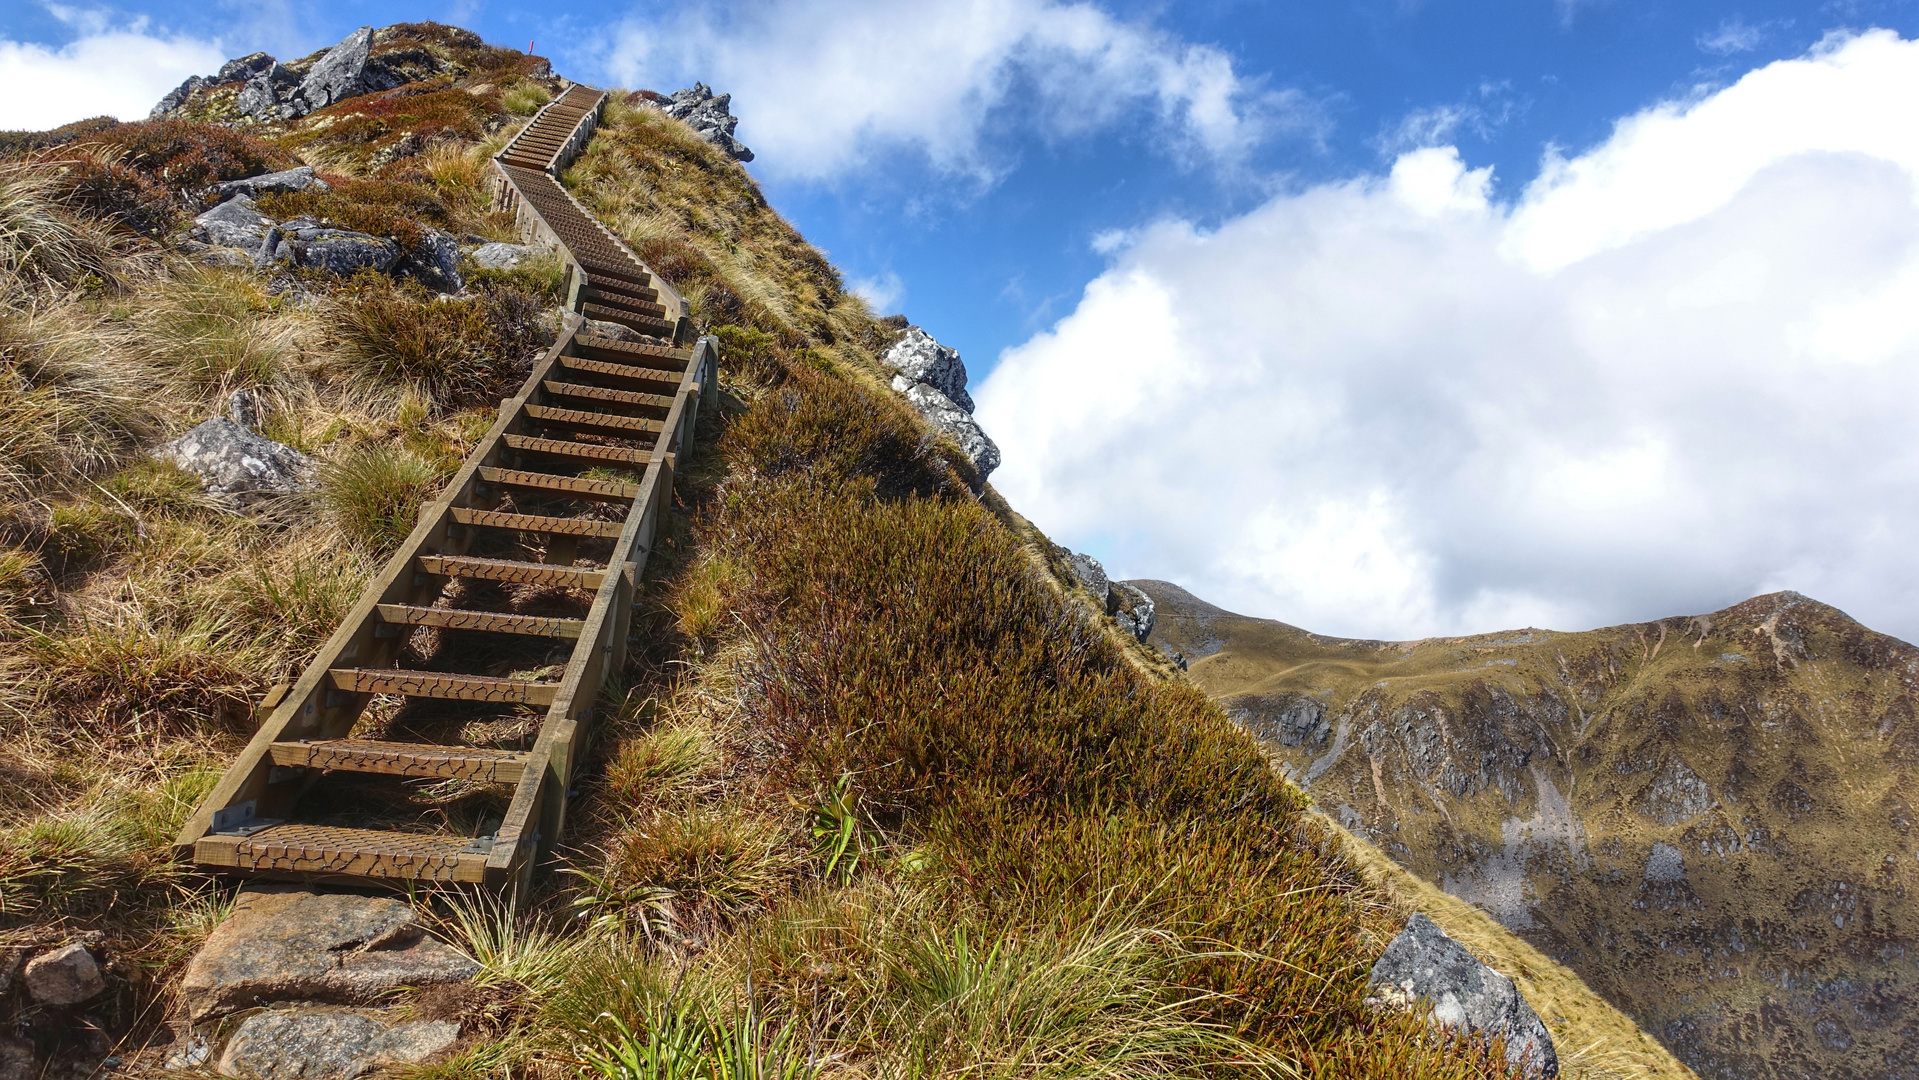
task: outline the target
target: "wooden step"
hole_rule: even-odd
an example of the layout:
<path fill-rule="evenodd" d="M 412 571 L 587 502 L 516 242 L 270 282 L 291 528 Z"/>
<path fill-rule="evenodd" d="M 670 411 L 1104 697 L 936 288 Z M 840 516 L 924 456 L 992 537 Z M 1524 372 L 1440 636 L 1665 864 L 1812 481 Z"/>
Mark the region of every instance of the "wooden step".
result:
<path fill-rule="evenodd" d="M 482 466 L 477 471 L 483 481 L 509 487 L 557 492 L 576 497 L 629 502 L 640 494 L 641 486 L 635 483 L 574 477 L 547 473 Z"/>
<path fill-rule="evenodd" d="M 651 451 L 526 436 L 504 435 L 501 440 L 512 449 L 583 461 L 608 462 L 643 468 L 651 461 Z"/>
<path fill-rule="evenodd" d="M 557 684 L 535 682 L 530 680 L 467 675 L 408 669 L 334 668 L 328 674 L 333 687 L 342 691 L 435 699 L 543 706 L 551 704 L 558 690 Z"/>
<path fill-rule="evenodd" d="M 651 318 L 662 319 L 666 313 L 666 308 L 656 302 L 644 300 L 623 294 L 592 287 L 582 289 L 580 299 L 602 306 L 631 312 Z"/>
<path fill-rule="evenodd" d="M 569 639 L 577 639 L 581 634 L 584 620 L 569 618 L 534 616 L 460 609 L 381 604 L 376 609 L 382 622 L 393 625 L 422 626 Z"/>
<path fill-rule="evenodd" d="M 673 346 L 625 341 L 584 333 L 576 335 L 573 344 L 579 355 L 592 359 L 677 372 L 683 372 L 690 361 L 692 349 Z"/>
<path fill-rule="evenodd" d="M 529 405 L 524 408 L 527 415 L 540 422 L 575 427 L 592 428 L 621 433 L 628 436 L 658 433 L 662 428 L 662 421 L 640 417 L 632 417 L 543 406 Z"/>
<path fill-rule="evenodd" d="M 604 580 L 604 571 L 588 567 L 575 567 L 465 556 L 439 556 L 422 555 L 415 560 L 422 573 L 443 577 L 498 581 L 508 583 L 563 587 L 597 590 Z"/>
<path fill-rule="evenodd" d="M 542 382 L 542 388 L 547 393 L 554 396 L 607 402 L 649 408 L 664 411 L 670 409 L 673 398 L 669 395 L 652 394 L 550 380 Z"/>
<path fill-rule="evenodd" d="M 442 745 L 346 739 L 272 743 L 269 751 L 274 764 L 280 766 L 423 778 L 467 779 L 480 782 L 510 784 L 520 781 L 529 755 L 509 751 Z"/>
<path fill-rule="evenodd" d="M 588 318 L 617 323 L 654 336 L 671 338 L 673 326 L 664 320 L 622 309 L 609 307 L 602 304 L 587 303 L 580 306 L 580 312 Z"/>
<path fill-rule="evenodd" d="M 649 383 L 666 388 L 656 395 L 670 400 L 673 391 L 677 389 L 680 381 L 670 369 L 643 367 L 631 364 L 610 362 L 563 355 L 557 359 L 559 364 L 568 370 L 633 381 Z"/>
<path fill-rule="evenodd" d="M 595 277 L 589 272 L 587 276 L 587 286 L 593 290 L 603 293 L 629 296 L 636 299 L 657 303 L 659 298 L 658 290 L 648 286 L 638 286 L 628 282 L 610 278 Z"/>
<path fill-rule="evenodd" d="M 202 837 L 194 846 L 194 862 L 209 867 L 317 875 L 477 883 L 484 880 L 488 854 L 481 843 L 458 837 L 298 824 L 271 824 L 244 834 L 215 833 Z"/>
<path fill-rule="evenodd" d="M 496 511 L 486 511 L 455 507 L 448 511 L 454 521 L 464 525 L 563 536 L 617 538 L 624 530 L 624 522 L 525 514 Z"/>
<path fill-rule="evenodd" d="M 651 284 L 651 276 L 637 264 L 627 259 L 612 260 L 586 256 L 585 253 L 574 252 L 575 259 L 587 272 L 591 276 L 602 276 L 630 282 L 637 285 L 646 286 Z"/>

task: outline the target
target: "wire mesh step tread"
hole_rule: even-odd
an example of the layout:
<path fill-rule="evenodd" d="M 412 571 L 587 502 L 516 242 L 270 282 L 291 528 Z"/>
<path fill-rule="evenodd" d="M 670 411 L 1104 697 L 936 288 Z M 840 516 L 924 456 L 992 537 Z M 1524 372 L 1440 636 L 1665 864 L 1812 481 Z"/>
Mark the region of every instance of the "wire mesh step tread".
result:
<path fill-rule="evenodd" d="M 550 705 L 558 691 L 557 684 L 521 679 L 467 675 L 410 669 L 333 668 L 328 673 L 331 684 L 339 691 L 394 695 L 443 700 L 471 701 L 502 704 Z"/>
<path fill-rule="evenodd" d="M 680 381 L 668 368 L 643 367 L 638 365 L 587 359 L 583 357 L 561 356 L 558 363 L 569 370 L 635 382 L 649 383 L 668 389 L 657 396 L 670 397 L 671 390 L 677 390 Z"/>
<path fill-rule="evenodd" d="M 422 572 L 430 575 L 520 584 L 558 586 L 598 590 L 603 581 L 605 572 L 599 569 L 467 556 L 423 556 L 417 558 L 416 562 Z"/>
<path fill-rule="evenodd" d="M 662 430 L 662 421 L 641 417 L 634 417 L 546 406 L 529 405 L 524 408 L 527 415 L 540 422 L 575 427 L 586 427 L 626 433 L 652 434 Z"/>
<path fill-rule="evenodd" d="M 665 410 L 671 407 L 672 398 L 667 395 L 618 390 L 610 388 L 550 380 L 544 380 L 541 385 L 546 393 L 560 397 L 599 401 Z"/>
<path fill-rule="evenodd" d="M 650 450 L 616 447 L 565 440 L 513 435 L 506 435 L 501 438 L 510 449 L 584 461 L 609 462 L 642 467 L 650 462 L 652 454 Z"/>
<path fill-rule="evenodd" d="M 579 333 L 574 340 L 574 346 L 584 352 L 593 352 L 616 356 L 643 357 L 673 361 L 677 366 L 676 370 L 683 371 L 687 363 L 691 361 L 692 349 L 670 345 L 633 342 L 586 333 Z"/>
<path fill-rule="evenodd" d="M 527 753 L 481 748 L 368 740 L 341 739 L 273 743 L 270 749 L 273 761 L 279 766 L 420 778 L 461 779 L 492 783 L 518 783 L 528 758 Z"/>
<path fill-rule="evenodd" d="M 637 497 L 642 490 L 639 484 L 538 472 L 483 466 L 476 471 L 483 481 L 504 486 L 556 492 L 579 497 L 629 501 Z M 568 385 L 549 382 L 544 384 L 550 391 L 553 387 Z M 634 395 L 651 400 L 658 395 Z"/>
<path fill-rule="evenodd" d="M 384 624 L 398 626 L 428 627 L 568 639 L 578 639 L 585 622 L 580 619 L 482 611 L 478 610 L 393 604 L 381 604 L 376 607 L 376 612 Z"/>
<path fill-rule="evenodd" d="M 454 522 L 475 527 L 500 529 L 560 536 L 616 538 L 624 531 L 624 522 L 478 510 L 456 507 L 449 511 Z"/>
<path fill-rule="evenodd" d="M 194 860 L 202 866 L 306 875 L 404 879 L 476 883 L 484 880 L 488 853 L 481 844 L 465 838 L 302 824 L 273 824 L 241 834 L 219 832 L 202 837 L 194 846 Z"/>
<path fill-rule="evenodd" d="M 608 293 L 598 289 L 589 288 L 582 291 L 582 299 L 590 303 L 605 307 L 630 311 L 653 318 L 662 318 L 666 311 L 665 307 L 657 303 L 642 300 L 615 293 Z"/>

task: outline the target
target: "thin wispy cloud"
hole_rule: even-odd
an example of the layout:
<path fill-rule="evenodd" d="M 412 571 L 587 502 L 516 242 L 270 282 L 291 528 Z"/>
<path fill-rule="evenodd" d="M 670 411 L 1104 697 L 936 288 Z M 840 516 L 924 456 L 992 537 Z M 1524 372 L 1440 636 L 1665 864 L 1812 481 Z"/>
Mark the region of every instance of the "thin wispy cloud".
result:
<path fill-rule="evenodd" d="M 1749 24 L 1736 17 L 1724 21 L 1712 31 L 1699 37 L 1698 44 L 1702 50 L 1720 56 L 1728 56 L 1757 49 L 1764 40 L 1765 34 L 1761 28 Z"/>
<path fill-rule="evenodd" d="M 1005 147 L 1022 139 L 1072 139 L 1126 125 L 1151 134 L 1166 153 L 1194 163 L 1233 163 L 1276 134 L 1315 132 L 1325 119 L 1307 95 L 1243 74 L 1226 51 L 1141 22 L 1123 20 L 1094 4 L 1031 0 L 968 0 L 958 3 L 798 0 L 664 14 L 636 13 L 616 33 L 602 62 L 614 80 L 631 85 L 668 87 L 699 78 L 733 93 L 743 119 L 739 134 L 760 155 L 755 168 L 804 179 L 830 181 L 900 152 L 921 156 L 937 170 L 989 184 L 1001 177 L 1013 156 Z"/>

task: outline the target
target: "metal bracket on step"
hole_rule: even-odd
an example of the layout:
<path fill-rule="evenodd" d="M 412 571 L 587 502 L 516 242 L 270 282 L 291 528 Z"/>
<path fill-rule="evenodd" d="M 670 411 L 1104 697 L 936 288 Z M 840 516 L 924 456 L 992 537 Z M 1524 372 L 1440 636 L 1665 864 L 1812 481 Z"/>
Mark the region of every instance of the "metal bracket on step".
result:
<path fill-rule="evenodd" d="M 282 823 L 283 819 L 256 818 L 257 800 L 246 800 L 215 812 L 212 818 L 210 832 L 244 837 Z"/>

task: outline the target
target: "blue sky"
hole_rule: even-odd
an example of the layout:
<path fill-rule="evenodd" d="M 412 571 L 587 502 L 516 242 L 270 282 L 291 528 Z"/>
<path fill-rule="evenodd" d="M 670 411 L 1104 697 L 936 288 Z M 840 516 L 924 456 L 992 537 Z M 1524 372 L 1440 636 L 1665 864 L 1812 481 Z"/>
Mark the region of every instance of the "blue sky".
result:
<path fill-rule="evenodd" d="M 902 311 L 966 356 L 984 420 L 1007 454 L 995 484 L 1060 541 L 1101 556 L 1118 575 L 1174 578 L 1223 605 L 1332 632 L 1395 638 L 1532 624 L 1577 627 L 1712 609 L 1771 588 L 1799 588 L 1906 638 L 1919 637 L 1919 572 L 1907 555 L 1919 526 L 1919 457 L 1904 447 L 1919 382 L 1919 135 L 1919 0 L 1817 4 L 1539 0 L 1322 4 L 799 1 L 684 7 L 491 3 L 12 5 L 0 14 L 0 127 L 42 126 L 102 111 L 137 114 L 182 76 L 258 48 L 289 58 L 332 43 L 360 24 L 437 18 L 552 57 L 561 72 L 588 82 L 671 91 L 700 78 L 729 93 L 769 199 L 886 311 Z"/>

